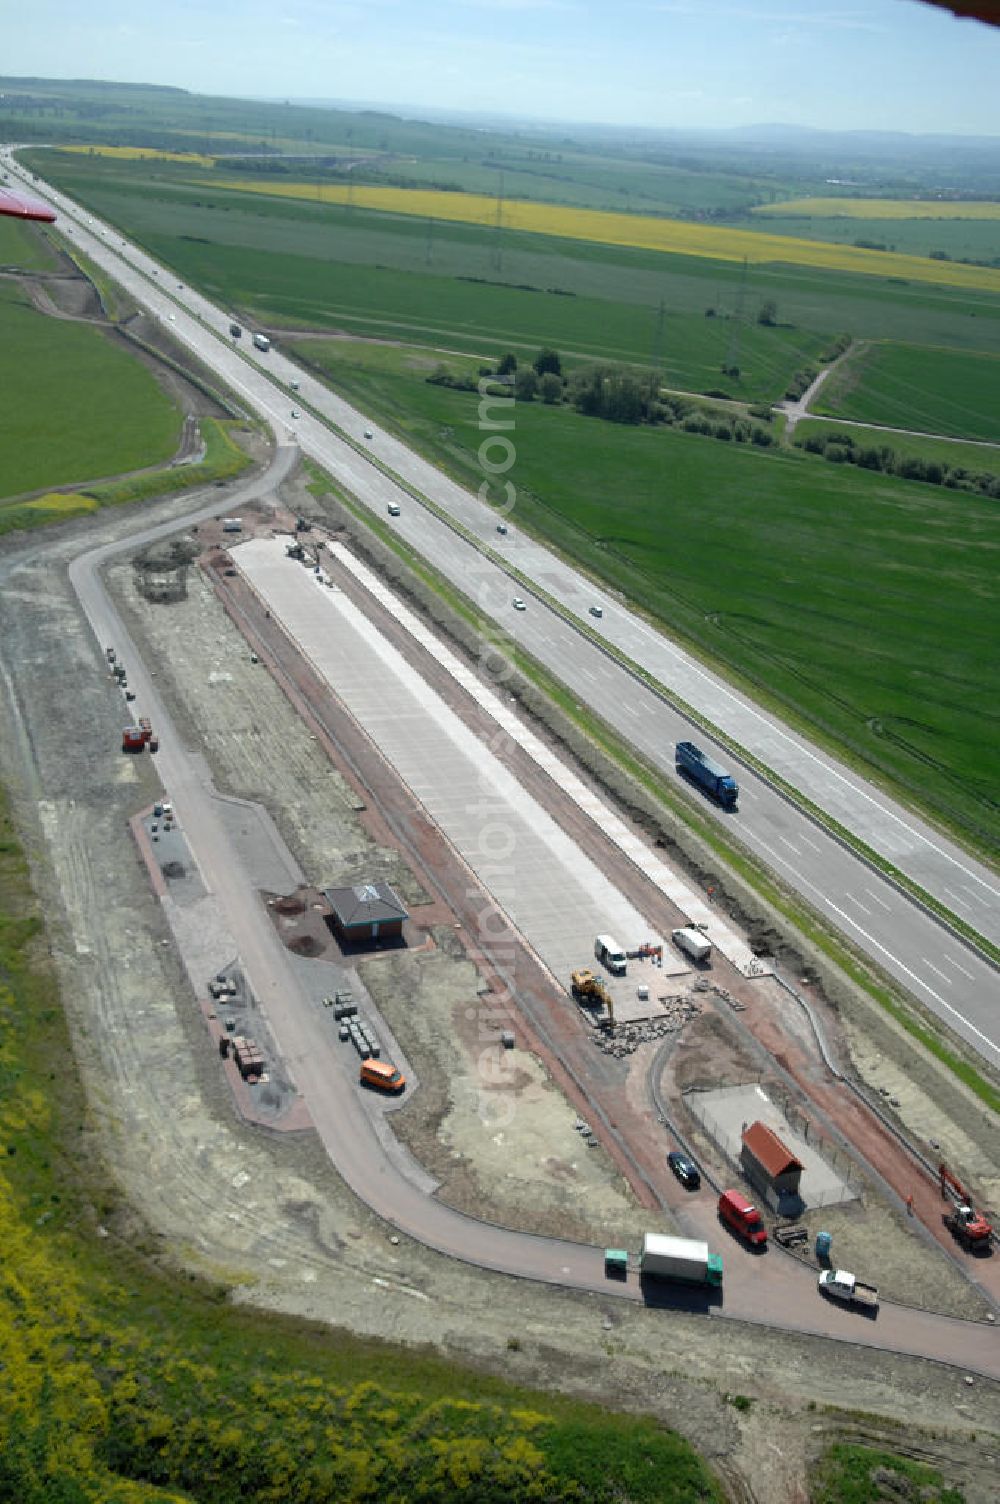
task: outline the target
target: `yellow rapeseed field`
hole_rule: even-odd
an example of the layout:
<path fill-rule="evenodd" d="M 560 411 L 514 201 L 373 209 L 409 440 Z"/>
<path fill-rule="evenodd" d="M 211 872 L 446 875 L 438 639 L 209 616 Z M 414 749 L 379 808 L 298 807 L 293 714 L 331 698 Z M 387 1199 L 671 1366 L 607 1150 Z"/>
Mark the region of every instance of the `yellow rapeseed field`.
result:
<path fill-rule="evenodd" d="M 993 220 L 1000 219 L 1000 203 L 981 201 L 972 202 L 877 199 L 830 198 L 812 197 L 759 206 L 752 211 L 756 215 L 794 216 L 799 217 L 876 219 Z"/>
<path fill-rule="evenodd" d="M 103 156 L 126 160 L 161 160 L 205 167 L 213 167 L 216 158 L 196 153 L 181 153 L 149 148 L 122 147 L 107 145 L 67 145 L 58 149 L 63 151 L 91 155 Z"/>
<path fill-rule="evenodd" d="M 792 264 L 824 269 L 1000 292 L 1000 271 L 791 237 L 642 216 L 508 200 L 503 202 L 502 225 L 509 230 L 721 260 Z M 358 208 L 489 227 L 497 223 L 497 199 L 483 195 L 428 190 L 283 182 L 215 180 L 213 186 L 237 191 L 337 204 L 351 203 Z"/>

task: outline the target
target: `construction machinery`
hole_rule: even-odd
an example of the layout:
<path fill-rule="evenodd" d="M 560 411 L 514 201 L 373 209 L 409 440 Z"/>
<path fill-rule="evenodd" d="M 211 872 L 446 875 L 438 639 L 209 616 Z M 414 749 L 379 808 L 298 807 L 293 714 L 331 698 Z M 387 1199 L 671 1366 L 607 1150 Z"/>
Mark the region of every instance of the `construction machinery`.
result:
<path fill-rule="evenodd" d="M 610 996 L 603 982 L 588 969 L 579 969 L 571 972 L 571 989 L 573 997 L 579 1002 L 604 1006 L 610 1003 Z"/>
<path fill-rule="evenodd" d="M 993 1229 L 987 1218 L 973 1207 L 970 1193 L 942 1162 L 939 1166 L 939 1177 L 942 1197 L 949 1200 L 951 1205 L 944 1222 L 955 1236 L 970 1250 L 991 1250 Z"/>
<path fill-rule="evenodd" d="M 602 1028 L 614 1028 L 614 1009 L 613 1000 L 605 984 L 588 969 L 582 968 L 571 972 L 571 993 L 575 1000 L 585 1006 L 605 1010 L 599 1021 Z"/>

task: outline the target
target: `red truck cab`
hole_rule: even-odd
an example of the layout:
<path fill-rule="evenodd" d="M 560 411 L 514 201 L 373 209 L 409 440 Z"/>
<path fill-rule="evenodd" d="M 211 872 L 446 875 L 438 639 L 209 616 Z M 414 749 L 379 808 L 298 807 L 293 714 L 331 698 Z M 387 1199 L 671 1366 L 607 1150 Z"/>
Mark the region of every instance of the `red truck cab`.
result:
<path fill-rule="evenodd" d="M 753 1247 L 764 1248 L 767 1243 L 767 1232 L 758 1211 L 741 1192 L 734 1190 L 727 1190 L 720 1196 L 718 1208 L 721 1220 L 730 1228 L 741 1236 Z"/>

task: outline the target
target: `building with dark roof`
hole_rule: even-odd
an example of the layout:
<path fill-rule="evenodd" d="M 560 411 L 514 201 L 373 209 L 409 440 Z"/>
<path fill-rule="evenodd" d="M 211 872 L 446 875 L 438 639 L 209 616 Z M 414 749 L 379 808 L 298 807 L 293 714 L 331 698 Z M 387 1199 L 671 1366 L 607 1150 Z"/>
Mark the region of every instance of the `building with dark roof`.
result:
<path fill-rule="evenodd" d="M 804 1166 L 787 1148 L 775 1132 L 761 1121 L 756 1121 L 742 1130 L 741 1165 L 747 1177 L 772 1204 L 784 1198 L 798 1198 L 800 1177 Z"/>
<path fill-rule="evenodd" d="M 324 896 L 330 906 L 329 922 L 340 942 L 349 945 L 369 945 L 373 943 L 402 938 L 403 923 L 408 919 L 408 913 L 395 892 L 384 882 L 371 882 L 325 891 Z"/>

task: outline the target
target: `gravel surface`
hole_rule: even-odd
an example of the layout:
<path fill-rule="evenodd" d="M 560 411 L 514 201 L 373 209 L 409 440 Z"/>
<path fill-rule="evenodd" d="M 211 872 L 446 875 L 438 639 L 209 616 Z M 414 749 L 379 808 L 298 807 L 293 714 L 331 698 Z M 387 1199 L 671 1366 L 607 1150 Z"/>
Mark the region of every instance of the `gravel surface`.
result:
<path fill-rule="evenodd" d="M 434 950 L 383 956 L 359 968 L 365 984 L 417 1068 L 423 1087 L 406 1110 L 394 1120 L 394 1127 L 420 1161 L 442 1182 L 441 1198 L 471 1214 L 524 1230 L 601 1244 L 609 1227 L 639 1238 L 648 1218 L 602 1147 L 590 1145 L 575 1125 L 580 1121 L 537 1057 L 520 1046 L 508 1051 L 498 1044 L 500 1028 L 510 1024 L 509 1014 L 498 1023 L 497 1003 L 469 961 L 463 958 L 447 930 L 437 930 Z"/>

